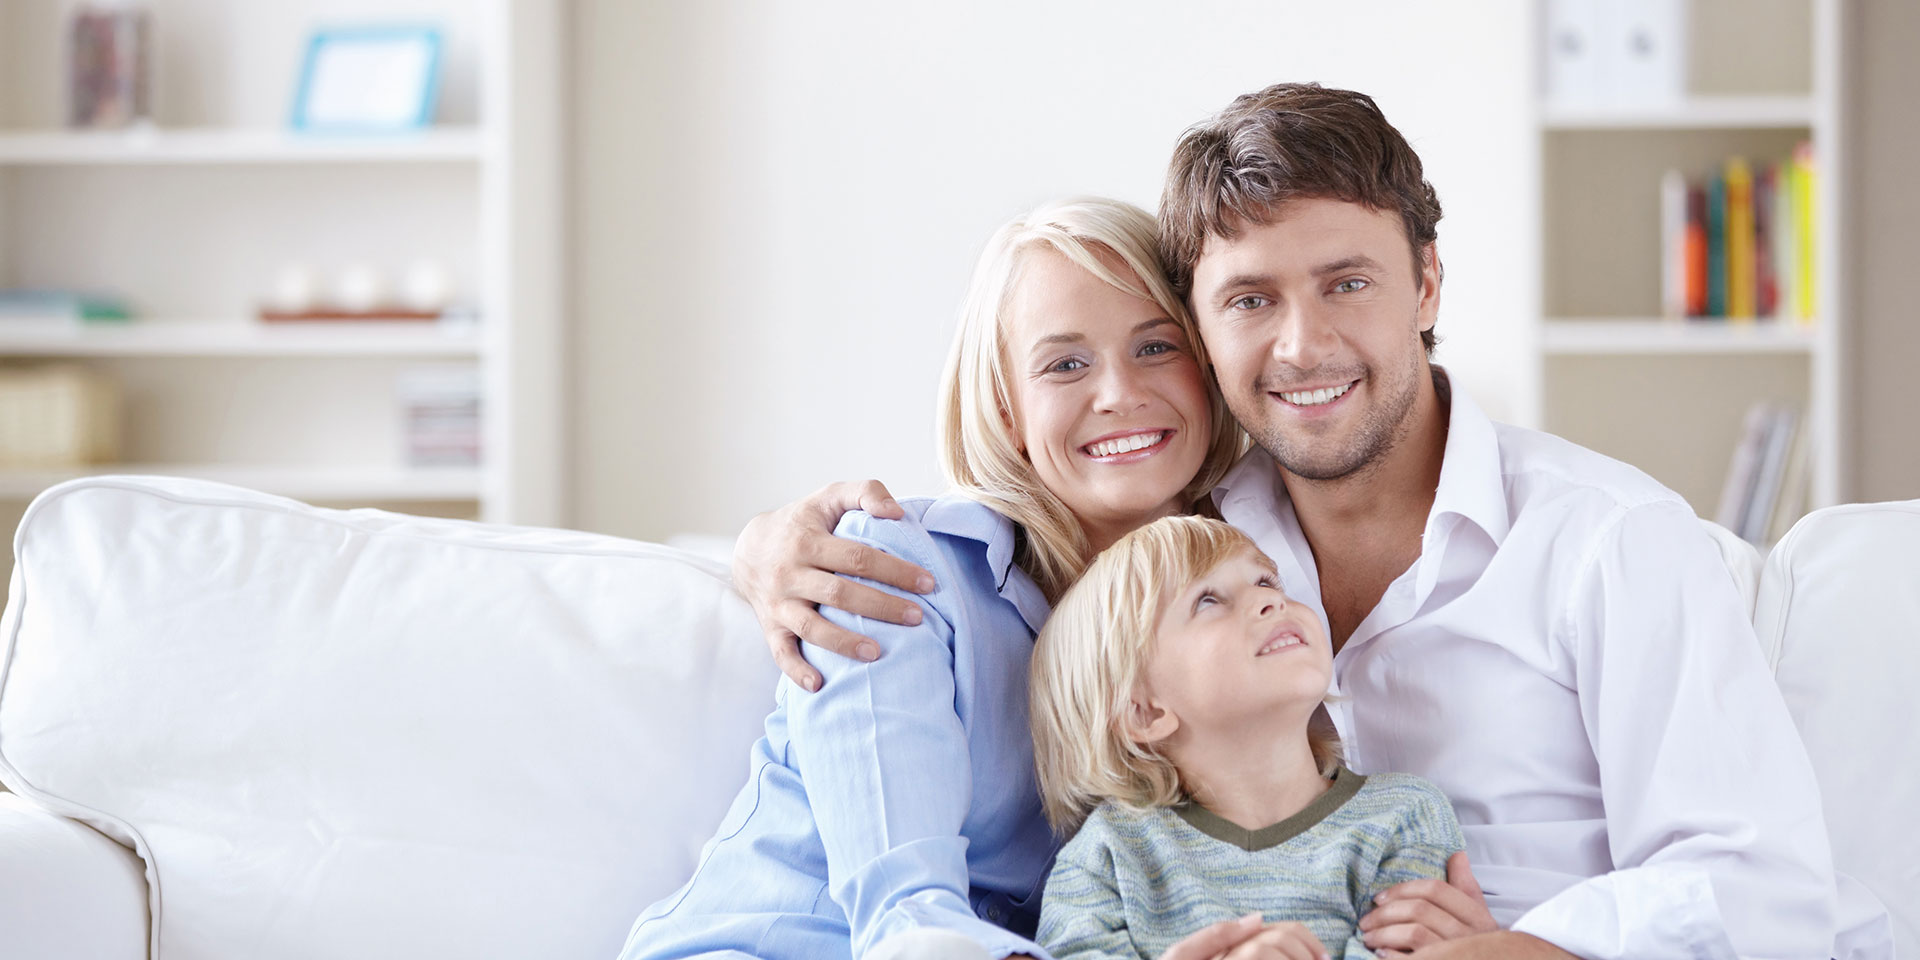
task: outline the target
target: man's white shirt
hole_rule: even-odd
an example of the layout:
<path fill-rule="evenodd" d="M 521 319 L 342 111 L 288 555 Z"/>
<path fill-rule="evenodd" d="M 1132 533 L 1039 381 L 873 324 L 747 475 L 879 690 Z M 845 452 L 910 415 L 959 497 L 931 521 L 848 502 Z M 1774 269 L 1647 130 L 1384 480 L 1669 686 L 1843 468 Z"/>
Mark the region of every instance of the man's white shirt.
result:
<path fill-rule="evenodd" d="M 1336 657 L 1329 707 L 1353 770 L 1415 773 L 1439 785 L 1454 802 L 1474 869 L 1496 922 L 1589 958 L 1828 958 L 1835 934 L 1835 879 L 1816 781 L 1802 744 L 1759 650 L 1744 602 L 1707 533 L 1684 500 L 1633 468 L 1547 434 L 1494 423 L 1436 372 L 1450 419 L 1443 466 L 1418 561 L 1391 584 Z M 1326 618 L 1314 559 L 1271 456 L 1256 448 L 1213 493 L 1221 513 L 1277 561 L 1286 593 Z"/>

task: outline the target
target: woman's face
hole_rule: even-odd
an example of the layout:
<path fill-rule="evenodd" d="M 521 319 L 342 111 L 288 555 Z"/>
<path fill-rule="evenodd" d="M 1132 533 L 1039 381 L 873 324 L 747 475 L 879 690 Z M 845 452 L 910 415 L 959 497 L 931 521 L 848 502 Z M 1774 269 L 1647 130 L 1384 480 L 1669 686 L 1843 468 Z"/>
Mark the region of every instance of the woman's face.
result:
<path fill-rule="evenodd" d="M 1204 376 L 1182 327 L 1152 300 L 1135 297 L 1099 279 L 1047 246 L 1027 250 L 1008 308 L 1006 346 L 1014 408 L 1010 413 L 1015 436 L 1041 482 L 1077 516 L 1097 550 L 1140 525 L 1183 509 L 1179 494 L 1193 480 L 1209 451 L 1211 406 Z M 1120 257 L 1095 247 L 1107 267 L 1123 277 L 1132 275 Z"/>

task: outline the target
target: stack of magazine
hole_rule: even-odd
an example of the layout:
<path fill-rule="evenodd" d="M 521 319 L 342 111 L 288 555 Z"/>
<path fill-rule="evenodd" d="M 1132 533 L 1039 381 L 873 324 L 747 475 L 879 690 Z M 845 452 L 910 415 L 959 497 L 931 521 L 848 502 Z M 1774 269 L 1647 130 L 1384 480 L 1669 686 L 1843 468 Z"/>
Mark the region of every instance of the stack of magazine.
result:
<path fill-rule="evenodd" d="M 1748 541 L 1762 547 L 1780 539 L 1805 510 L 1810 475 L 1809 434 L 1798 411 L 1793 406 L 1761 402 L 1749 409 L 1740 443 L 1735 449 L 1714 521 Z"/>

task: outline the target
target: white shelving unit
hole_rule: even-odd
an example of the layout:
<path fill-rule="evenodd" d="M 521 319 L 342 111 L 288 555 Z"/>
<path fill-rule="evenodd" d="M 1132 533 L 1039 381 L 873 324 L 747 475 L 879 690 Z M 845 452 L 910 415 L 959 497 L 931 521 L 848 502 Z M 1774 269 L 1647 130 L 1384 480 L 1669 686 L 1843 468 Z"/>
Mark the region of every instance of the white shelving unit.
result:
<path fill-rule="evenodd" d="M 1712 515 L 1747 406 L 1759 401 L 1785 401 L 1800 408 L 1812 442 L 1810 508 L 1840 502 L 1846 495 L 1842 358 L 1846 326 L 1840 213 L 1845 189 L 1841 131 L 1840 44 L 1844 0 L 1692 0 L 1690 93 L 1676 104 L 1642 109 L 1540 105 L 1542 299 L 1536 361 L 1529 394 L 1535 400 L 1532 423 L 1640 467 L 1684 495 L 1703 515 Z M 1816 299 L 1813 322 L 1682 320 L 1659 318 L 1659 177 L 1670 168 L 1697 174 L 1737 154 L 1759 163 L 1783 159 L 1799 139 L 1812 142 L 1817 170 L 1815 241 Z"/>
<path fill-rule="evenodd" d="M 527 524 L 561 523 L 560 122 L 563 30 L 557 6 L 540 0 L 416 0 L 400 15 L 379 0 L 147 0 L 157 64 L 154 125 L 122 132 L 63 129 L 65 32 L 72 0 L 9 0 L 0 7 L 0 286 L 100 290 L 129 299 L 137 318 L 126 324 L 48 325 L 0 323 L 0 361 L 83 364 L 109 373 L 125 395 L 125 463 L 64 470 L 0 469 L 0 502 L 18 507 L 52 483 L 89 474 L 156 473 L 197 476 L 332 505 L 380 505 Z M 437 24 L 445 43 L 436 125 L 416 133 L 378 137 L 301 134 L 285 129 L 306 40 L 316 28 L 396 22 Z M 471 318 L 462 322 L 261 324 L 251 318 L 277 267 L 297 260 L 326 272 L 368 262 L 394 275 L 421 258 L 446 263 Z M 482 387 L 483 451 L 476 469 L 409 467 L 404 461 L 395 384 L 409 368 L 476 367 Z"/>

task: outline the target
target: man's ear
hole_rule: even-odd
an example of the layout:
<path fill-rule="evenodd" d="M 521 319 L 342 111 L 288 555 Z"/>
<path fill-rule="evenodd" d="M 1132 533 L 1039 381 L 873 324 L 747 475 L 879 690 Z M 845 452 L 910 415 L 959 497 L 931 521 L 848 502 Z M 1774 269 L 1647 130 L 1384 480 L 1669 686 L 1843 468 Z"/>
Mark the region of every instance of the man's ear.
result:
<path fill-rule="evenodd" d="M 1426 244 L 1422 251 L 1421 287 L 1418 309 L 1418 329 L 1422 331 L 1430 330 L 1436 325 L 1444 272 L 1436 242 Z"/>
<path fill-rule="evenodd" d="M 1137 687 L 1130 701 L 1126 721 L 1126 727 L 1129 738 L 1139 745 L 1151 746 L 1165 741 L 1177 731 L 1180 725 L 1178 716 L 1153 698 L 1143 689 Z"/>

